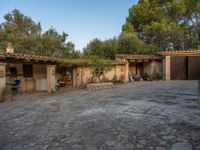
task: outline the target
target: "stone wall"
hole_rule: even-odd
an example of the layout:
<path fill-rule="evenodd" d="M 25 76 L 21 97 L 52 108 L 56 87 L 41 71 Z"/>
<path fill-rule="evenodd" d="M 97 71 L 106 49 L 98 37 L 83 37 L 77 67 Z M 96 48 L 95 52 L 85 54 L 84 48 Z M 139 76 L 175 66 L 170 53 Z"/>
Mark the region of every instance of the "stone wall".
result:
<path fill-rule="evenodd" d="M 36 87 L 36 82 L 34 82 L 38 79 L 46 79 L 47 77 L 47 70 L 46 65 L 37 65 L 39 64 L 35 65 L 34 63 L 33 68 L 33 76 L 31 77 L 24 77 L 23 74 L 23 64 L 9 64 L 9 67 L 15 67 L 17 71 L 17 74 L 19 74 L 15 77 L 7 77 L 7 82 L 11 82 L 9 81 L 19 79 L 21 82 L 21 88 L 22 92 L 26 92 L 35 91 Z M 8 71 L 7 73 L 10 74 Z M 7 70 L 9 71 L 9 69 Z"/>
<path fill-rule="evenodd" d="M 6 85 L 6 70 L 5 65 L 7 64 L 3 63 L 0 62 L 0 101 L 2 101 L 2 93 L 3 89 Z"/>
<path fill-rule="evenodd" d="M 79 66 L 78 67 L 74 67 L 73 72 L 73 86 L 77 88 L 84 87 L 86 87 L 86 84 L 89 83 L 90 83 L 92 77 L 91 70 L 89 67 Z M 125 73 L 125 69 L 123 65 L 119 65 L 111 67 L 111 69 L 107 72 L 106 72 L 104 76 L 105 80 L 110 81 L 116 76 L 117 80 L 121 80 L 124 81 L 125 79 L 124 80 Z"/>
<path fill-rule="evenodd" d="M 163 78 L 166 80 L 170 80 L 171 78 L 171 57 L 169 56 L 165 56 L 165 59 L 163 61 Z"/>
<path fill-rule="evenodd" d="M 153 61 L 151 62 L 145 62 L 144 65 L 144 74 L 145 72 L 149 75 L 151 75 L 155 73 L 160 74 L 162 74 L 162 62 Z"/>
<path fill-rule="evenodd" d="M 47 92 L 50 93 L 55 92 L 55 82 L 56 84 L 55 78 L 55 74 L 56 76 L 55 71 L 56 71 L 55 68 L 57 66 L 53 65 L 48 65 L 47 68 Z"/>
<path fill-rule="evenodd" d="M 111 89 L 113 87 L 113 83 L 111 82 L 104 82 L 106 83 L 101 83 L 87 84 L 87 89 L 90 91 L 96 91 L 100 90 Z"/>

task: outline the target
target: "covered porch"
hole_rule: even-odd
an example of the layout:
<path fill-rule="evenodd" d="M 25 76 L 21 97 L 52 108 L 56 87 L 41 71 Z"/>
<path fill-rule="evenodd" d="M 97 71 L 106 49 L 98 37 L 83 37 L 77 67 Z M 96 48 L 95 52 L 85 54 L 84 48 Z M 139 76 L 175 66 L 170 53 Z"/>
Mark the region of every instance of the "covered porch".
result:
<path fill-rule="evenodd" d="M 123 54 L 119 54 L 116 56 L 116 60 L 122 60 L 126 62 L 127 63 L 128 73 L 137 76 L 142 78 L 140 79 L 145 79 L 147 76 L 150 77 L 156 74 L 162 75 L 162 57 L 158 56 L 148 55 L 139 55 Z"/>
<path fill-rule="evenodd" d="M 0 88 L 0 92 L 2 92 L 3 88 L 10 85 L 11 87 L 17 83 L 19 87 L 18 91 L 21 93 L 28 92 L 46 92 L 50 93 L 55 92 L 57 87 L 65 87 L 70 86 L 73 84 L 72 79 L 73 66 L 71 65 L 65 64 L 65 63 L 64 59 L 43 56 L 31 55 L 24 54 L 10 53 L 0 53 L 0 60 L 1 64 L 0 68 L 1 72 L 0 82 L 1 82 Z"/>

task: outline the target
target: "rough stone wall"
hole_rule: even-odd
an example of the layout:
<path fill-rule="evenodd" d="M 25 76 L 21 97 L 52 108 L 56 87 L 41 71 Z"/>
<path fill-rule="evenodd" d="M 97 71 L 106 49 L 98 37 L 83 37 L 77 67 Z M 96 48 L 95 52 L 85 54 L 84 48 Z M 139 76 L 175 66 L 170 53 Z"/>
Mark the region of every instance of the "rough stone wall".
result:
<path fill-rule="evenodd" d="M 116 73 L 115 73 L 117 80 L 123 80 L 124 82 L 125 78 L 125 67 L 123 66 L 116 66 Z"/>
<path fill-rule="evenodd" d="M 0 63 L 0 72 L 1 70 L 0 79 L 0 101 L 2 101 L 2 91 L 3 89 L 6 85 L 6 73 L 5 75 L 6 71 L 5 66 L 7 64 L 3 63 Z"/>
<path fill-rule="evenodd" d="M 77 68 L 75 66 L 73 69 L 73 87 L 76 88 L 77 88 Z"/>
<path fill-rule="evenodd" d="M 89 83 L 92 76 L 91 71 L 92 70 L 88 67 L 78 66 L 80 67 L 75 67 L 73 70 L 73 86 L 77 88 L 80 88 L 82 86 L 86 86 L 87 83 Z M 106 80 L 112 80 L 116 75 L 117 79 L 121 79 L 124 80 L 124 75 L 125 71 L 124 66 L 113 66 L 104 76 Z"/>
<path fill-rule="evenodd" d="M 112 80 L 116 74 L 116 67 L 115 66 L 113 67 L 106 73 L 105 74 L 104 76 L 106 80 Z"/>
<path fill-rule="evenodd" d="M 16 77 L 7 77 L 7 82 L 11 81 L 12 80 L 20 79 L 21 81 L 21 88 L 22 92 L 34 91 L 36 88 L 36 79 L 46 79 L 47 77 L 47 70 L 46 65 L 33 65 L 33 77 L 23 77 L 23 64 L 9 64 L 9 67 L 15 67 L 17 71 L 18 76 Z"/>
<path fill-rule="evenodd" d="M 145 72 L 149 75 L 152 75 L 154 73 L 162 74 L 162 62 L 158 62 L 154 61 L 152 62 L 145 62 L 144 65 L 144 74 Z"/>
<path fill-rule="evenodd" d="M 48 65 L 47 68 L 47 92 L 50 93 L 55 92 L 55 65 Z"/>
<path fill-rule="evenodd" d="M 163 59 L 164 66 L 163 64 L 164 68 L 163 69 L 164 75 L 165 79 L 164 77 L 165 80 L 170 80 L 171 78 L 171 57 L 170 56 L 166 56 L 164 60 Z"/>

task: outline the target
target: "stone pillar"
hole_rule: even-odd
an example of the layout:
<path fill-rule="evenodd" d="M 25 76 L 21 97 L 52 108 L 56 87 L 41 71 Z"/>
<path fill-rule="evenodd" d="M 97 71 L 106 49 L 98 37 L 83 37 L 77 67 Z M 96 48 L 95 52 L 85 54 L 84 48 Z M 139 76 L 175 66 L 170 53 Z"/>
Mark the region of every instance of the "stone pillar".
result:
<path fill-rule="evenodd" d="M 157 73 L 156 66 L 155 60 L 154 62 L 153 60 L 150 64 L 150 75 L 154 74 L 152 73 Z"/>
<path fill-rule="evenodd" d="M 1 63 L 0 61 L 0 101 L 2 101 L 2 93 L 3 89 L 6 85 L 6 63 Z"/>
<path fill-rule="evenodd" d="M 165 59 L 165 69 L 164 67 L 165 73 L 165 80 L 170 80 L 171 78 L 170 79 L 171 75 L 171 60 L 170 56 L 166 56 Z"/>
<path fill-rule="evenodd" d="M 126 59 L 126 62 L 124 72 L 125 77 L 124 80 L 125 83 L 129 81 L 129 63 Z"/>
<path fill-rule="evenodd" d="M 52 93 L 55 92 L 55 87 L 56 83 L 55 76 L 55 67 L 57 66 L 53 65 L 48 65 L 47 68 L 47 91 L 48 93 Z"/>
<path fill-rule="evenodd" d="M 73 87 L 77 88 L 77 68 L 75 67 L 73 67 Z"/>
<path fill-rule="evenodd" d="M 76 72 L 76 88 L 81 88 L 83 85 L 83 68 L 84 67 L 81 66 L 77 67 Z"/>
<path fill-rule="evenodd" d="M 77 66 L 77 67 L 73 69 L 73 81 L 74 79 L 73 86 L 76 88 L 80 88 L 81 84 L 82 74 L 82 67 L 78 66 L 80 67 Z"/>

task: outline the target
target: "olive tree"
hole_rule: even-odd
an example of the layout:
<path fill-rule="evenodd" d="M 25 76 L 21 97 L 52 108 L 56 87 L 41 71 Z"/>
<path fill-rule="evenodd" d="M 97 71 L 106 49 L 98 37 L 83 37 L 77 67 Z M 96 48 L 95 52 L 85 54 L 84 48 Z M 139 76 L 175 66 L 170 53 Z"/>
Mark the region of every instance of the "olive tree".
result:
<path fill-rule="evenodd" d="M 109 60 L 105 60 L 102 58 L 98 56 L 90 56 L 90 59 L 89 66 L 91 69 L 92 78 L 94 79 L 98 79 L 100 84 L 101 82 L 101 77 L 105 75 L 104 74 L 110 70 L 111 66 L 111 61 Z"/>

